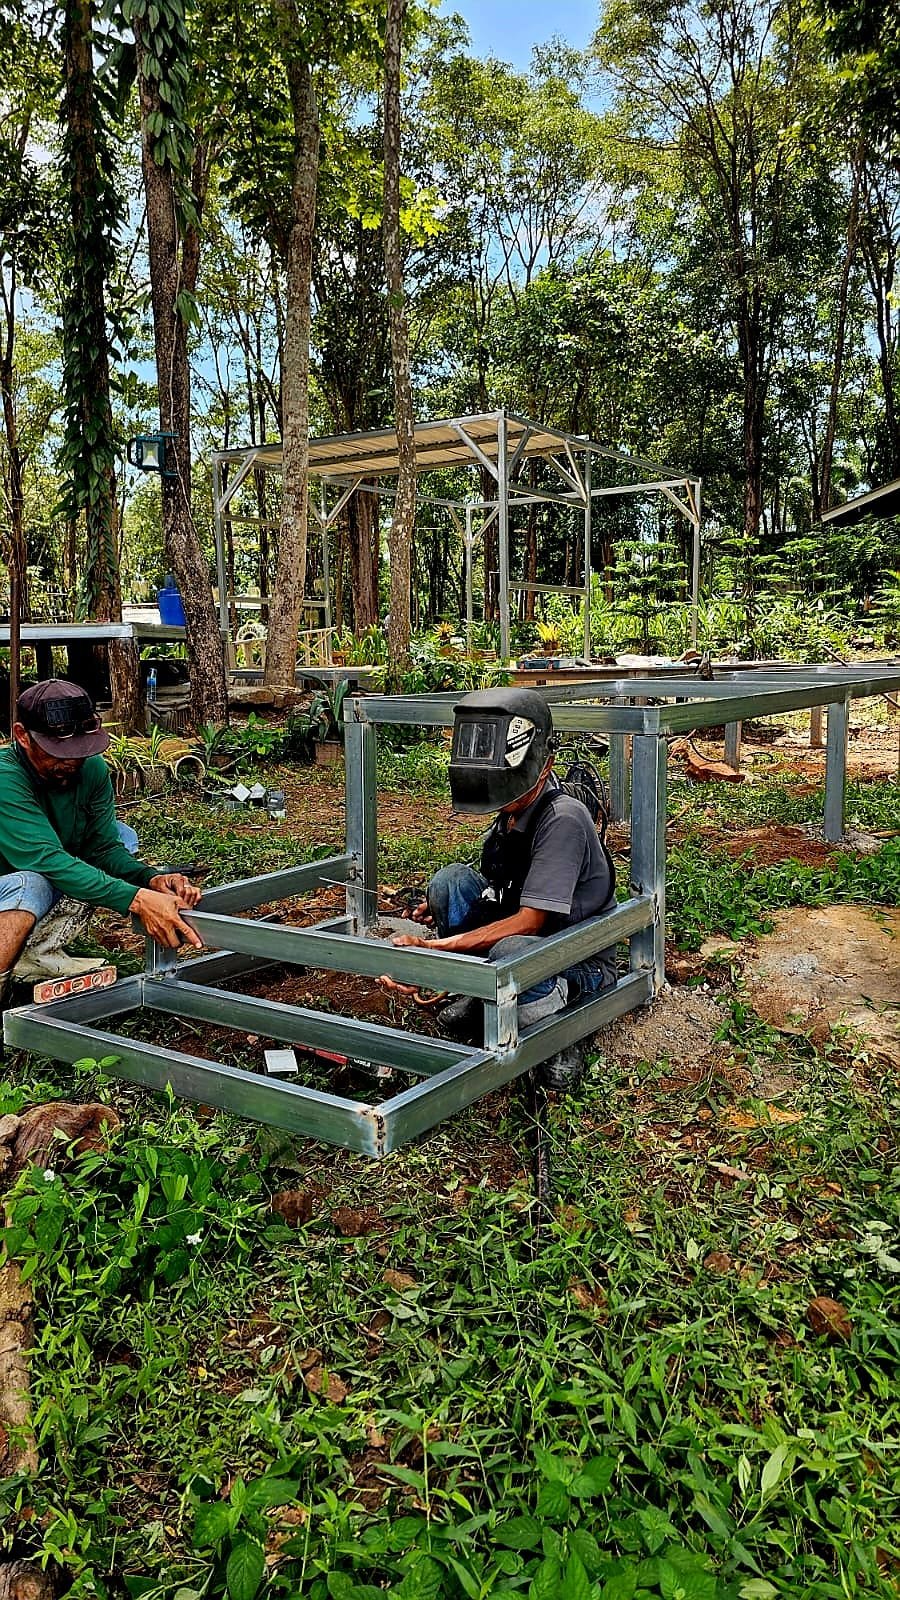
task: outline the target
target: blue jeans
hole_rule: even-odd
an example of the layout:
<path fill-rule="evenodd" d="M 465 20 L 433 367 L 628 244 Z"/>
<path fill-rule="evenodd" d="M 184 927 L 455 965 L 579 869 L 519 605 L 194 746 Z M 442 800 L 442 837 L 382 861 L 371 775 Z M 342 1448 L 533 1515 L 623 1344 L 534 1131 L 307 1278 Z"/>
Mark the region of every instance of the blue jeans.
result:
<path fill-rule="evenodd" d="M 30 913 L 39 922 L 62 897 L 46 877 L 36 872 L 24 871 L 10 873 L 0 876 L 0 913 L 11 911 L 24 911 Z M 137 855 L 138 837 L 134 830 L 122 822 L 116 822 L 121 841 L 130 854 Z"/>
<path fill-rule="evenodd" d="M 488 881 L 478 870 L 461 863 L 453 863 L 434 874 L 427 887 L 426 900 L 439 936 L 445 937 L 461 928 L 489 886 Z M 614 952 L 604 953 L 602 957 L 576 964 L 556 976 L 541 980 L 520 996 L 519 1005 L 525 1006 L 552 995 L 560 977 L 568 983 L 568 999 L 580 994 L 594 993 L 615 982 Z M 540 935 L 517 935 L 501 939 L 490 949 L 489 960 L 499 960 L 520 954 L 540 941 Z M 497 905 L 497 918 L 503 915 Z"/>

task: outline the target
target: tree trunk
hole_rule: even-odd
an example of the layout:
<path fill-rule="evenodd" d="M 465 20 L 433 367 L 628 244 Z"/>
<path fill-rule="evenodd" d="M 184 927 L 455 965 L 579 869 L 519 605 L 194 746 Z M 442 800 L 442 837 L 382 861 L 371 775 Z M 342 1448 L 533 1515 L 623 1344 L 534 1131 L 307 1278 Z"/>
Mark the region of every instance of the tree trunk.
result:
<path fill-rule="evenodd" d="M 379 622 L 378 563 L 379 508 L 377 496 L 367 492 L 358 491 L 351 496 L 347 506 L 348 516 L 351 580 L 355 627 L 359 633 Z"/>
<path fill-rule="evenodd" d="M 762 373 L 759 293 L 757 289 L 741 292 L 738 319 L 738 339 L 743 375 L 744 532 L 754 551 L 758 542 L 762 510 L 762 478 L 765 388 Z"/>
<path fill-rule="evenodd" d="M 383 141 L 384 165 L 383 248 L 388 293 L 395 418 L 399 464 L 396 498 L 388 537 L 390 560 L 390 610 L 388 632 L 389 661 L 394 672 L 400 671 L 409 653 L 411 552 L 416 505 L 416 458 L 407 315 L 403 273 L 400 219 L 401 129 L 400 108 L 400 79 L 403 25 L 407 0 L 387 0 L 386 23 Z"/>
<path fill-rule="evenodd" d="M 281 377 L 282 409 L 282 498 L 275 586 L 270 605 L 265 680 L 272 687 L 292 687 L 295 680 L 298 632 L 306 583 L 307 547 L 309 433 L 309 359 L 311 274 L 319 157 L 319 118 L 314 85 L 308 65 L 296 55 L 303 29 L 293 0 L 275 0 L 289 91 L 293 123 L 292 213 L 286 253 L 286 296 Z"/>
<path fill-rule="evenodd" d="M 2 352 L 0 356 L 0 383 L 6 439 L 6 493 L 9 530 L 4 553 L 10 573 L 17 575 L 20 612 L 23 620 L 28 617 L 27 560 L 23 513 L 24 503 L 22 465 L 19 441 L 14 379 L 16 278 L 13 270 L 8 293 L 4 281 L 3 290 L 5 330 Z"/>
<path fill-rule="evenodd" d="M 838 407 L 842 383 L 850 279 L 856 256 L 862 162 L 862 150 L 858 147 L 854 155 L 852 183 L 847 225 L 846 243 L 839 284 L 832 375 L 825 434 L 818 478 L 819 490 L 819 512 L 829 510 L 832 502 L 832 484 L 831 480 Z"/>
<path fill-rule="evenodd" d="M 100 170 L 93 60 L 93 21 L 91 0 L 67 0 L 64 23 L 66 170 L 71 221 L 72 270 L 67 280 L 64 331 L 68 443 L 86 441 L 88 448 L 77 466 L 69 459 L 68 469 L 73 481 L 73 498 L 85 519 L 86 544 L 80 610 L 94 621 L 121 621 L 116 450 L 110 393 L 109 346 L 106 317 L 106 277 L 108 241 L 102 235 L 108 178 Z M 116 641 L 107 648 L 113 715 L 126 732 L 137 726 L 141 707 L 138 651 L 134 641 Z"/>
<path fill-rule="evenodd" d="M 188 327 L 179 298 L 194 295 L 199 265 L 199 233 L 196 221 L 181 222 L 179 200 L 173 168 L 159 165 L 154 155 L 155 137 L 149 132 L 148 119 L 166 121 L 156 80 L 145 71 L 144 22 L 136 15 L 134 23 L 137 53 L 143 175 L 145 187 L 151 294 L 161 428 L 175 437 L 167 441 L 166 457 L 171 459 L 175 476 L 162 478 L 162 509 L 166 565 L 176 578 L 186 616 L 186 643 L 191 686 L 191 712 L 196 723 L 222 724 L 228 717 L 223 645 L 206 558 L 201 548 L 192 513 L 190 434 L 190 369 L 188 355 Z M 201 210 L 207 176 L 202 153 L 195 155 L 192 184 L 197 211 Z"/>
<path fill-rule="evenodd" d="M 898 331 L 894 321 L 895 309 L 894 283 L 898 252 L 898 241 L 894 232 L 893 208 L 885 185 L 868 167 L 865 176 L 865 224 L 860 233 L 860 244 L 875 305 L 875 320 L 878 349 L 878 362 L 882 385 L 884 408 L 884 430 L 887 448 L 881 469 L 888 479 L 900 474 L 900 407 L 898 403 L 897 347 Z"/>

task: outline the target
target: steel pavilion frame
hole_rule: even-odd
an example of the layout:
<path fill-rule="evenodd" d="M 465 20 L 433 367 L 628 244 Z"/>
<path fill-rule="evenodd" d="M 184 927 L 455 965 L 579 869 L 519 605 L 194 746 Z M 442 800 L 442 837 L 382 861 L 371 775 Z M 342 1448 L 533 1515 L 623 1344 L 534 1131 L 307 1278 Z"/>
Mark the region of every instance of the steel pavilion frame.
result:
<path fill-rule="evenodd" d="M 395 946 L 365 937 L 375 919 L 377 895 L 376 732 L 380 723 L 450 727 L 456 695 L 355 697 L 346 713 L 346 847 L 336 856 L 210 889 L 187 919 L 215 954 L 183 961 L 149 940 L 145 973 L 100 990 L 40 1007 L 32 1005 L 5 1012 L 4 1042 L 68 1062 L 94 1057 L 115 1075 L 239 1114 L 369 1155 L 382 1157 L 445 1118 L 654 996 L 664 981 L 667 737 L 742 719 L 770 717 L 807 707 L 828 706 L 825 836 L 836 840 L 842 833 L 849 701 L 900 687 L 900 662 L 875 666 L 776 669 L 758 674 L 727 673 L 714 681 L 648 678 L 554 686 L 543 690 L 561 734 L 598 733 L 609 737 L 613 787 L 624 783 L 626 741 L 632 746 L 630 891 L 615 910 L 545 938 L 524 954 L 496 963 L 466 955 Z M 280 962 L 367 976 L 388 975 L 405 983 L 477 997 L 485 1003 L 484 1047 L 472 1048 L 356 1019 L 278 1004 L 220 988 L 231 976 Z M 419 1080 L 377 1105 L 262 1076 L 106 1031 L 111 1018 L 142 1011 L 232 1028 L 296 1045 L 336 1051 L 395 1069 Z M 628 970 L 609 991 L 580 999 L 549 1019 L 519 1032 L 516 997 L 532 984 L 617 943 L 629 945 Z M 237 915 L 337 881 L 346 884 L 346 914 L 306 929 Z"/>
<path fill-rule="evenodd" d="M 494 412 L 420 423 L 415 426 L 417 476 L 447 465 L 482 469 L 497 483 L 497 500 L 457 499 L 419 493 L 417 503 L 448 508 L 465 543 L 467 623 L 470 633 L 473 619 L 472 575 L 474 544 L 495 521 L 498 527 L 499 603 L 502 659 L 510 656 L 510 593 L 526 591 L 566 593 L 584 599 L 584 657 L 591 659 L 590 604 L 592 509 L 594 499 L 659 492 L 690 522 L 693 531 L 691 586 L 692 644 L 696 644 L 700 562 L 701 478 L 683 471 L 601 446 L 588 438 L 559 431 L 501 409 Z M 323 609 L 325 628 L 332 627 L 328 532 L 357 489 L 391 498 L 397 493 L 378 480 L 397 476 L 399 465 L 396 433 L 392 428 L 310 439 L 309 477 L 319 481 L 319 498 L 310 497 L 310 512 L 318 524 L 321 541 L 324 595 L 304 597 L 304 604 Z M 510 578 L 509 525 L 510 508 L 545 502 L 583 508 L 583 581 L 570 587 L 517 581 Z M 259 518 L 235 511 L 235 496 L 255 468 L 281 473 L 281 443 L 216 451 L 212 456 L 213 513 L 221 627 L 228 635 L 230 602 L 225 554 L 225 523 L 259 524 Z M 535 489 L 517 476 L 526 462 L 537 457 L 550 463 L 560 487 Z M 595 465 L 608 468 L 615 465 L 645 474 L 640 482 L 595 482 Z M 228 467 L 236 469 L 226 487 L 223 476 Z"/>

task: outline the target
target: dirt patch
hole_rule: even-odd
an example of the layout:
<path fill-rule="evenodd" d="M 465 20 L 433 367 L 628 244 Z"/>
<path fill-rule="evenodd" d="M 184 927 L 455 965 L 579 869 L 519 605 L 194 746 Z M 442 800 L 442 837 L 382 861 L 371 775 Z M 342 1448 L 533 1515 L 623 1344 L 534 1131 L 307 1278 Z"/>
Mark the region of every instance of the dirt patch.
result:
<path fill-rule="evenodd" d="M 836 852 L 834 846 L 810 837 L 803 827 L 770 823 L 764 826 L 742 830 L 729 836 L 714 828 L 702 828 L 699 835 L 734 859 L 747 855 L 751 856 L 755 865 L 761 867 L 774 865 L 786 860 L 795 860 L 801 864 L 815 867 L 825 865 L 833 860 Z"/>
<path fill-rule="evenodd" d="M 603 1053 L 627 1065 L 664 1060 L 674 1067 L 695 1068 L 717 1056 L 719 1048 L 714 1037 L 723 1020 L 722 1008 L 713 997 L 701 989 L 665 988 L 650 1006 L 629 1014 L 603 1031 L 597 1038 Z"/>
<path fill-rule="evenodd" d="M 865 1041 L 866 1045 L 892 1062 L 900 1062 L 900 910 L 838 905 L 824 908 L 793 908 L 776 913 L 773 933 L 760 938 L 746 960 L 745 976 L 755 1010 L 766 1022 L 785 1031 L 808 1035 L 817 1043 L 825 1042 L 834 1026 L 845 1027 Z"/>

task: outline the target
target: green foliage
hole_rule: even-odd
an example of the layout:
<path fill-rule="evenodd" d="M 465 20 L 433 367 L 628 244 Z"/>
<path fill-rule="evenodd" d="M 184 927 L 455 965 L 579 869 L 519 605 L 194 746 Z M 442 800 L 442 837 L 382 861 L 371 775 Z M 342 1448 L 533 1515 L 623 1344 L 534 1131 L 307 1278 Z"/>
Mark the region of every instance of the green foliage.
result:
<path fill-rule="evenodd" d="M 55 1098 L 112 1098 L 124 1121 L 108 1150 L 25 1170 L 7 1194 L 7 1245 L 34 1292 L 36 1330 L 29 1363 L 42 1472 L 0 1483 L 0 1523 L 17 1553 L 55 1562 L 76 1597 L 351 1600 L 524 1596 L 524 1600 L 891 1600 L 897 1545 L 900 1326 L 900 1177 L 894 1157 L 900 1094 L 896 1072 L 871 1060 L 857 1073 L 838 1034 L 821 1049 L 762 1025 L 741 994 L 724 992 L 711 1071 L 680 1075 L 664 1060 L 625 1065 L 599 1054 L 580 1094 L 546 1110 L 560 1205 L 539 1227 L 529 1182 L 528 1124 L 517 1096 L 493 1097 L 377 1167 L 348 1154 L 324 1166 L 320 1147 L 118 1083 L 88 1063 L 58 1067 L 16 1056 L 0 1090 L 0 1115 Z M 767 905 L 835 898 L 898 899 L 897 839 L 872 858 L 848 855 L 818 874 L 789 864 L 755 873 L 689 839 L 676 847 L 670 904 L 673 934 L 761 925 Z M 137 806 L 133 817 L 149 855 L 196 854 L 216 881 L 296 862 L 313 838 L 301 793 L 297 829 L 256 831 L 181 799 Z M 765 783 L 703 796 L 706 811 L 732 825 L 815 816 L 822 799 Z M 382 840 L 382 873 L 425 875 L 459 840 L 422 805 L 420 825 Z M 440 786 L 447 752 L 427 741 L 402 755 L 381 751 L 380 782 L 397 802 Z M 896 786 L 885 783 L 850 786 L 847 810 L 862 826 L 896 827 Z M 839 1298 L 853 1326 L 847 1343 L 814 1334 L 806 1311 L 813 1295 Z M 291 1229 L 269 1203 L 286 1186 L 311 1197 L 310 1221 Z M 262 1040 L 218 1035 L 214 1053 L 238 1066 L 258 1066 Z M 151 1038 L 199 1050 L 191 1028 L 154 1018 Z M 301 774 L 308 791 L 340 792 L 330 771 Z M 361 1209 L 374 1232 L 348 1235 L 341 1208 Z M 769 1103 L 771 1074 L 794 1085 L 774 1109 Z M 683 829 L 684 786 L 672 784 L 672 806 Z"/>
<path fill-rule="evenodd" d="M 841 853 L 832 865 L 816 869 L 791 860 L 771 867 L 754 867 L 751 857 L 733 859 L 692 841 L 675 845 L 670 852 L 667 879 L 667 926 L 677 942 L 687 949 L 697 949 L 707 935 L 721 932 L 738 939 L 771 929 L 771 914 L 780 907 L 796 905 L 816 906 L 844 902 L 890 905 L 900 904 L 900 839 L 891 839 L 873 854 Z"/>

